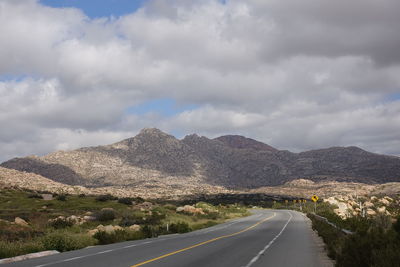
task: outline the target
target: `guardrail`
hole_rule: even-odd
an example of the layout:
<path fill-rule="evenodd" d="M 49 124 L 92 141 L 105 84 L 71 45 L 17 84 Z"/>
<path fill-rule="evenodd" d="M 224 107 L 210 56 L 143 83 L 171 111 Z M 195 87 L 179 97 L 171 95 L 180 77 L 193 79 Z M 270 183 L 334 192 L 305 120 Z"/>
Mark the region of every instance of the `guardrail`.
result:
<path fill-rule="evenodd" d="M 355 233 L 349 230 L 345 229 L 344 229 L 331 222 L 326 218 L 321 216 L 314 213 L 310 213 L 317 218 L 319 220 L 323 221 L 328 224 L 342 232 L 347 235 L 350 235 Z"/>

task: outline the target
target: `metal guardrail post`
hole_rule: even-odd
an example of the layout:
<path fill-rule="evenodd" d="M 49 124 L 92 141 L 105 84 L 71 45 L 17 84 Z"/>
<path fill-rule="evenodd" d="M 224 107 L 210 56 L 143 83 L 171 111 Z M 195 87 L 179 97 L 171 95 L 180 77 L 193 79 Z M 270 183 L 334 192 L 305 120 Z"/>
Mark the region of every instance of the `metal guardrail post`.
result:
<path fill-rule="evenodd" d="M 353 234 L 355 233 L 349 230 L 345 229 L 344 229 L 331 222 L 326 218 L 321 216 L 314 213 L 310 213 L 318 219 L 323 221 L 347 235 Z"/>

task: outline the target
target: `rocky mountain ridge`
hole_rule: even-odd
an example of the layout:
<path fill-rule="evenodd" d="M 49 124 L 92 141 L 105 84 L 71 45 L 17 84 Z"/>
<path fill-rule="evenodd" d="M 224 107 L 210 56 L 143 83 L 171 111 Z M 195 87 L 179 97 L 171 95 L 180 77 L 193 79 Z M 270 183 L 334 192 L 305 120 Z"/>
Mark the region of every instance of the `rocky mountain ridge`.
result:
<path fill-rule="evenodd" d="M 115 186 L 129 188 L 159 188 L 165 185 L 178 188 L 194 186 L 201 188 L 217 186 L 230 189 L 251 189 L 281 185 L 300 178 L 306 178 L 313 181 L 334 181 L 370 183 L 400 182 L 400 158 L 371 153 L 356 147 L 336 147 L 297 153 L 279 150 L 255 140 L 239 136 L 224 136 L 212 139 L 194 134 L 180 140 L 157 129 L 143 129 L 138 135 L 110 145 L 84 148 L 70 151 L 58 151 L 42 157 L 36 156 L 12 159 L 1 164 L 5 168 L 34 173 L 61 183 L 91 187 Z"/>

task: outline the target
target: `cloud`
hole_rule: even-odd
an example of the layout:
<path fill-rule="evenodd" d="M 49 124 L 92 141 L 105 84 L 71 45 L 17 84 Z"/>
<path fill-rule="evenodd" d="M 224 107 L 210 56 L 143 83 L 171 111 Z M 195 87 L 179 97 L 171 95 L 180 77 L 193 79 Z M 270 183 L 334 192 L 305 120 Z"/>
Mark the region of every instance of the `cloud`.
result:
<path fill-rule="evenodd" d="M 296 1 L 257 0 L 241 1 L 182 1 L 150 0 L 135 12 L 121 17 L 89 18 L 78 8 L 53 8 L 45 6 L 34 0 L 2 0 L 0 6 L 0 77 L 0 123 L 7 126 L 0 131 L 0 143 L 4 148 L 0 160 L 33 153 L 42 154 L 57 149 L 68 149 L 80 146 L 109 143 L 133 135 L 142 127 L 157 127 L 180 135 L 195 132 L 213 137 L 222 134 L 243 134 L 260 140 L 282 149 L 301 150 L 338 145 L 357 145 L 375 152 L 400 155 L 399 134 L 400 100 L 394 96 L 400 91 L 400 58 L 397 49 L 400 45 L 400 35 L 397 29 L 400 22 L 400 5 L 397 0 L 318 1 L 314 0 Z M 179 107 L 172 114 L 157 106 L 158 99 L 167 99 Z M 127 110 L 142 110 L 145 106 L 145 112 L 127 112 Z"/>

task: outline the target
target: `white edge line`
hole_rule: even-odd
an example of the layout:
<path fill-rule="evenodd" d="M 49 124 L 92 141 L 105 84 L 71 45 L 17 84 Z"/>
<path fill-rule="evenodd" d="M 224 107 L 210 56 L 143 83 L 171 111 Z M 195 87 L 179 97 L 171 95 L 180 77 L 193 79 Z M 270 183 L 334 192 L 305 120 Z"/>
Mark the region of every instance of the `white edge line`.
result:
<path fill-rule="evenodd" d="M 245 267 L 249 267 L 253 265 L 259 258 L 259 257 L 265 253 L 265 252 L 275 241 L 283 232 L 291 220 L 293 216 L 292 215 L 290 212 L 288 212 L 290 216 L 288 220 L 284 226 L 278 234 L 262 249 L 246 266 L 245 264 Z"/>

